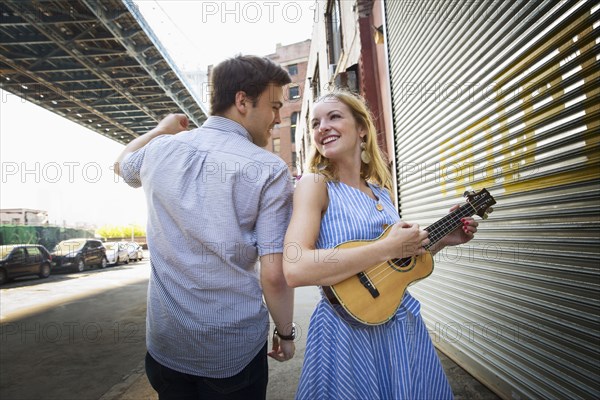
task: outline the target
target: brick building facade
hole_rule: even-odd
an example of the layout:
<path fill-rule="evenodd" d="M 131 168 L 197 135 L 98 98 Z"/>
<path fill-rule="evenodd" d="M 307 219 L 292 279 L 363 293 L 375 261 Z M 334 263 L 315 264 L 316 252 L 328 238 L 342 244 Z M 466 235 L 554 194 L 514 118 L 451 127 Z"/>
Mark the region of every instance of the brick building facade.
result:
<path fill-rule="evenodd" d="M 295 139 L 296 133 L 296 127 L 300 119 L 300 115 L 307 71 L 308 58 L 310 49 L 311 39 L 306 41 L 285 45 L 277 44 L 275 53 L 266 56 L 287 70 L 293 82 L 286 87 L 284 92 L 285 100 L 284 105 L 280 111 L 281 123 L 274 128 L 272 136 L 266 149 L 280 156 L 288 165 L 293 176 L 297 176 L 298 168 L 297 164 L 299 161 L 297 156 Z"/>

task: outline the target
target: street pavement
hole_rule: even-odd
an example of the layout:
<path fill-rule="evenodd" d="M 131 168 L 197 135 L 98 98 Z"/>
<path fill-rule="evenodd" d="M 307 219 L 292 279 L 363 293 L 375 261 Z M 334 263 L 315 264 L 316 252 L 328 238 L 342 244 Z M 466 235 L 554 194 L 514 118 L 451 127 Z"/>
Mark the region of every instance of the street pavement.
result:
<path fill-rule="evenodd" d="M 96 400 L 137 367 L 145 350 L 145 331 L 146 297 L 149 273 L 149 265 L 146 261 L 104 269 L 88 269 L 80 273 L 53 274 L 46 279 L 30 278 L 21 278 L 0 287 L 0 400 L 33 400 L 38 399 L 71 400 Z"/>
<path fill-rule="evenodd" d="M 295 310 L 295 317 L 299 338 L 296 343 L 296 355 L 292 360 L 282 363 L 269 358 L 269 383 L 267 395 L 267 400 L 293 400 L 298 382 L 305 349 L 306 337 L 309 319 L 315 305 L 319 299 L 319 293 L 317 287 L 304 287 L 296 289 Z M 157 400 L 158 396 L 147 381 L 144 369 L 143 355 L 140 355 L 140 362 L 138 366 L 102 396 L 99 400 Z M 451 384 L 456 400 L 467 400 L 471 399 L 484 400 L 496 400 L 500 398 L 493 393 L 443 354 L 439 353 L 444 368 Z"/>

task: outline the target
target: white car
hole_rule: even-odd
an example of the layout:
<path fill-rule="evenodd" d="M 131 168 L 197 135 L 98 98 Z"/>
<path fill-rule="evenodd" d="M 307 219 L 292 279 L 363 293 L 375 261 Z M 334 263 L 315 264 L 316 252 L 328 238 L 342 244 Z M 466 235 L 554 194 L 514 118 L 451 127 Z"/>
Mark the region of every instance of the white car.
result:
<path fill-rule="evenodd" d="M 106 256 L 109 264 L 116 265 L 122 263 L 129 264 L 129 256 L 126 245 L 120 242 L 105 242 L 104 246 L 106 249 Z"/>
<path fill-rule="evenodd" d="M 127 249 L 129 260 L 136 261 L 141 261 L 143 258 L 143 250 L 141 246 L 137 243 L 135 242 L 126 242 L 125 245 Z"/>

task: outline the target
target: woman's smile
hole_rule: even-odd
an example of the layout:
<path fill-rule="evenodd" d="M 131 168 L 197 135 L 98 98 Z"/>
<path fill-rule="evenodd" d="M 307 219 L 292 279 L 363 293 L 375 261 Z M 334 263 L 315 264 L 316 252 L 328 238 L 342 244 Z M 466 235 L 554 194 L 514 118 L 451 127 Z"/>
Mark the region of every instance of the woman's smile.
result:
<path fill-rule="evenodd" d="M 321 141 L 321 145 L 325 146 L 326 145 L 333 142 L 337 141 L 339 139 L 339 135 L 326 135 Z"/>

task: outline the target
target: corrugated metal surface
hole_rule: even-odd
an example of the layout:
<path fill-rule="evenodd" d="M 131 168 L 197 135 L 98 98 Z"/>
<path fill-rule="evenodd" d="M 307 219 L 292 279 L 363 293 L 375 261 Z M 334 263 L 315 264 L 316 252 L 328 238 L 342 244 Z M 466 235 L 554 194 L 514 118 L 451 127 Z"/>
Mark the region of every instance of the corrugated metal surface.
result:
<path fill-rule="evenodd" d="M 437 346 L 503 398 L 599 398 L 600 286 L 600 185 L 595 181 L 600 178 L 599 7 L 592 1 L 415 1 L 387 0 L 386 5 L 386 32 L 393 105 L 399 199 L 403 219 L 426 226 L 442 217 L 453 204 L 462 203 L 463 190 L 487 188 L 498 203 L 489 219 L 481 224 L 477 239 L 459 248 L 450 248 L 436 256 L 435 273 L 409 290 L 423 302 L 423 314 Z"/>

